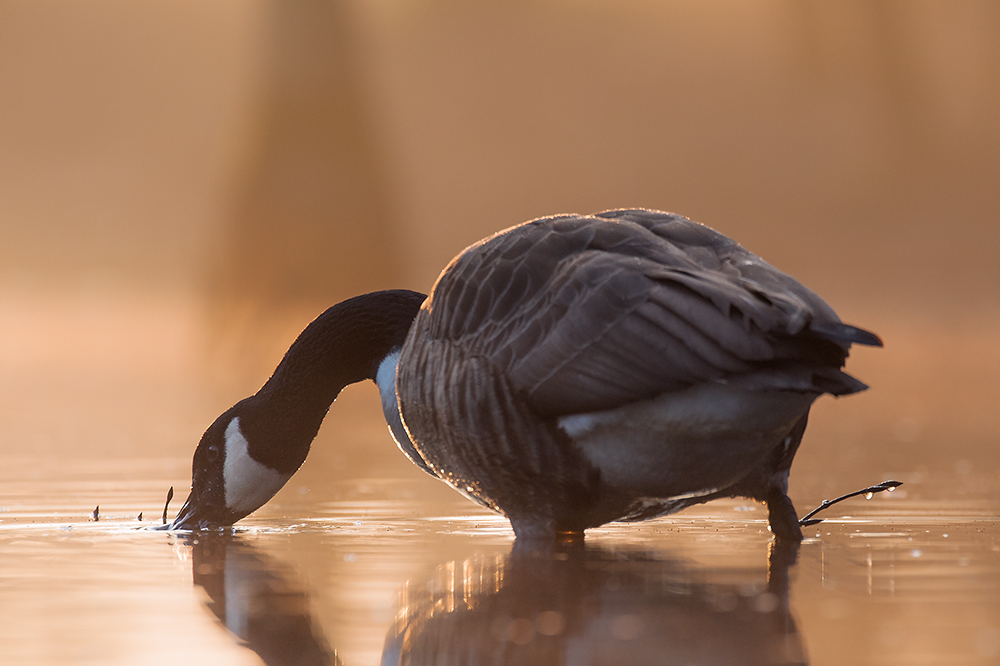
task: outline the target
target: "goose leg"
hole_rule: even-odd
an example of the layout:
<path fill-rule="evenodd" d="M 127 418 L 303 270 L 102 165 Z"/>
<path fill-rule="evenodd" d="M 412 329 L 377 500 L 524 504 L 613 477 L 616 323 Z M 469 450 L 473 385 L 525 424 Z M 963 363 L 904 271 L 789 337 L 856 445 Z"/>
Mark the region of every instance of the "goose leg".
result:
<path fill-rule="evenodd" d="M 782 489 L 773 486 L 765 500 L 768 510 L 768 519 L 771 532 L 780 540 L 795 543 L 801 542 L 803 537 L 796 512 L 790 499 Z"/>
<path fill-rule="evenodd" d="M 767 505 L 770 531 L 780 540 L 799 543 L 803 538 L 797 514 L 791 501 L 787 494 L 789 473 L 791 465 L 805 431 L 808 418 L 808 411 L 799 420 L 783 441 L 781 448 L 774 450 L 777 457 L 763 499 Z"/>

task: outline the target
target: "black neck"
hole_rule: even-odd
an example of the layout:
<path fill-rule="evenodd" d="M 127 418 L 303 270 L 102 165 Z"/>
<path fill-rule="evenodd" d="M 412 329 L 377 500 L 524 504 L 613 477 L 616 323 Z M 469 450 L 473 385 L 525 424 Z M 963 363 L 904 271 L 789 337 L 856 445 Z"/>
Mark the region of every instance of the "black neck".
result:
<path fill-rule="evenodd" d="M 294 471 L 305 458 L 310 444 L 331 404 L 343 388 L 350 384 L 375 377 L 380 362 L 392 351 L 401 347 L 412 322 L 426 296 L 407 290 L 392 290 L 370 293 L 344 301 L 328 309 L 306 327 L 291 346 L 270 378 L 258 392 L 246 401 L 251 404 L 241 419 L 241 427 L 251 447 L 251 455 L 259 461 L 279 470 Z"/>

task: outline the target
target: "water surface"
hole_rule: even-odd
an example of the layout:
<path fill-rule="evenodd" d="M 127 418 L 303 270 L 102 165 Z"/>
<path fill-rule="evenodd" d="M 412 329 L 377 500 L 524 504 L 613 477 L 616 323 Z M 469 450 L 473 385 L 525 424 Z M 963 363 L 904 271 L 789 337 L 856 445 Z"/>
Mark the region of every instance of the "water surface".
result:
<path fill-rule="evenodd" d="M 351 387 L 335 402 L 304 466 L 272 501 L 227 536 L 193 538 L 147 529 L 158 522 L 168 486 L 177 488 L 171 516 L 186 496 L 193 448 L 213 418 L 261 384 L 288 341 L 246 366 L 255 374 L 235 387 L 199 353 L 197 317 L 187 309 L 121 307 L 117 318 L 83 308 L 53 308 L 53 331 L 73 331 L 79 350 L 54 358 L 52 338 L 25 331 L 5 357 L 0 392 L 0 664 L 28 665 L 171 663 L 210 664 L 531 664 L 1000 664 L 1000 488 L 995 378 L 1000 358 L 990 346 L 1000 327 L 969 328 L 961 335 L 899 321 L 878 329 L 892 343 L 884 350 L 860 350 L 848 368 L 875 388 L 846 400 L 818 400 L 792 472 L 790 494 L 801 514 L 825 499 L 890 478 L 906 482 L 898 491 L 838 504 L 807 535 L 797 554 L 773 550 L 762 505 L 723 500 L 640 525 L 611 525 L 589 532 L 585 546 L 536 557 L 515 549 L 508 525 L 414 467 L 392 446 L 373 385 Z M 174 347 L 162 345 L 166 321 L 177 328 Z M 113 338 L 118 329 L 144 333 Z M 947 363 L 938 351 L 951 344 Z"/>
<path fill-rule="evenodd" d="M 417 476 L 348 478 L 330 481 L 317 499 L 295 489 L 227 535 L 184 536 L 154 530 L 167 480 L 183 473 L 188 460 L 178 459 L 49 463 L 35 479 L 19 482 L 4 477 L 0 499 L 0 570 L 3 664 L 51 664 L 242 663 L 495 663 L 489 655 L 505 655 L 506 663 L 603 664 L 630 663 L 681 664 L 992 664 L 1000 661 L 1000 543 L 996 527 L 997 503 L 989 498 L 951 500 L 920 497 L 921 482 L 866 500 L 859 498 L 830 509 L 830 519 L 810 529 L 798 553 L 774 552 L 763 507 L 748 502 L 722 501 L 641 525 L 614 525 L 591 531 L 585 544 L 542 555 L 518 551 L 506 523 L 429 479 Z M 3 469 L 19 469 L 26 460 L 5 459 Z M 93 497 L 103 497 L 98 521 L 93 520 Z"/>

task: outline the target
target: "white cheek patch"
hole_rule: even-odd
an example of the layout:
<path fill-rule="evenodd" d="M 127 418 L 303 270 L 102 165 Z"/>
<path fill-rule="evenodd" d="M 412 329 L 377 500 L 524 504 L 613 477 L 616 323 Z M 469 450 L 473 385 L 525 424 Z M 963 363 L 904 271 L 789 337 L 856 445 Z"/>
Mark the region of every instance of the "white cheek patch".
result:
<path fill-rule="evenodd" d="M 243 513 L 250 513 L 266 503 L 287 481 L 292 475 L 279 472 L 253 459 L 248 452 L 248 444 L 239 427 L 239 417 L 234 417 L 225 431 L 225 458 L 223 472 L 226 505 L 231 510 Z"/>

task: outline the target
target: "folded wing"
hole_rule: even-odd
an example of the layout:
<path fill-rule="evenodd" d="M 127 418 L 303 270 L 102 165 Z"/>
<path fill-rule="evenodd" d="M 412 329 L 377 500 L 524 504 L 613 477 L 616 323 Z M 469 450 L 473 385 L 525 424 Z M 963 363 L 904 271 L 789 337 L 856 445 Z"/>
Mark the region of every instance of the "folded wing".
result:
<path fill-rule="evenodd" d="M 559 415 L 607 409 L 704 382 L 727 382 L 753 389 L 784 389 L 841 395 L 865 389 L 865 385 L 840 371 L 851 343 L 881 345 L 874 334 L 846 325 L 817 295 L 724 236 L 681 216 L 645 210 L 615 210 L 593 216 L 569 216 L 532 221 L 487 239 L 459 256 L 443 273 L 429 303 L 432 335 L 465 347 L 466 353 L 490 359 L 540 414 Z M 451 313 L 449 317 L 435 317 L 435 311 Z"/>

